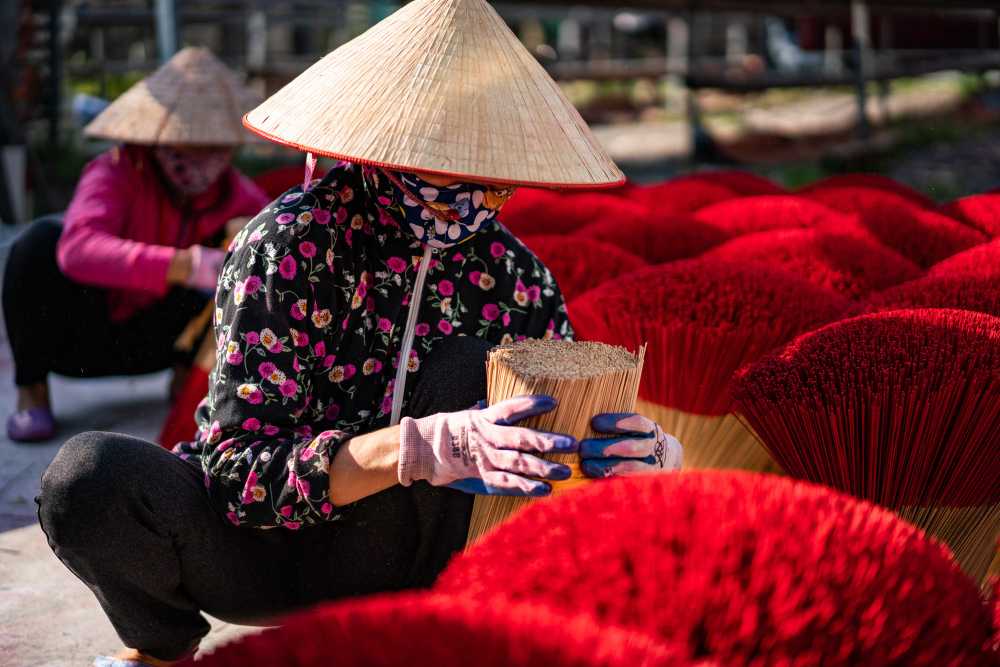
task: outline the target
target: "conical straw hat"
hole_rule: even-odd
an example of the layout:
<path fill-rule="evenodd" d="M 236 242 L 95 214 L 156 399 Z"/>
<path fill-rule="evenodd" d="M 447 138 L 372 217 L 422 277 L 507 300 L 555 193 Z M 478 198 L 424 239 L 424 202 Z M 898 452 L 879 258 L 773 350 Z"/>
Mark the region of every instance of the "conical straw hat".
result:
<path fill-rule="evenodd" d="M 85 136 L 144 145 L 192 145 L 233 146 L 246 143 L 252 136 L 240 124 L 242 114 L 259 102 L 259 97 L 243 85 L 232 72 L 207 49 L 190 47 L 182 50 L 156 71 L 126 91 L 84 129 Z"/>
<path fill-rule="evenodd" d="M 485 0 L 416 0 L 358 37 L 323 58 L 247 115 L 243 123 L 265 138 L 306 151 L 375 166 L 432 173 L 474 180 L 557 188 L 611 186 L 624 182 L 624 177 L 559 88 Z"/>

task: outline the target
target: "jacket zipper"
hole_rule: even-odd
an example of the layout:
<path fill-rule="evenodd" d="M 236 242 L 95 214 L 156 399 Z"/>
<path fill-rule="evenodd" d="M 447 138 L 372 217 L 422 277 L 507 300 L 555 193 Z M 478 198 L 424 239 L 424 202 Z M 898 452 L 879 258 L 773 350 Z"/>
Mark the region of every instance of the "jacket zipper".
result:
<path fill-rule="evenodd" d="M 409 358 L 412 351 L 416 325 L 422 303 L 423 290 L 430 264 L 433 248 L 426 246 L 417 274 L 403 338 L 401 351 L 395 379 L 391 417 L 390 425 L 397 425 L 400 421 L 405 392 Z"/>

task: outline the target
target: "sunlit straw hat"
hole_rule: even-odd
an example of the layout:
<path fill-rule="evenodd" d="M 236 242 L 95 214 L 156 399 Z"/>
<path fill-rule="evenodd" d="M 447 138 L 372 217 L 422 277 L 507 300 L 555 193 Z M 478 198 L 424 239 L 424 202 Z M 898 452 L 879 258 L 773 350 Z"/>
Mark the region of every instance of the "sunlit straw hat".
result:
<path fill-rule="evenodd" d="M 190 47 L 182 50 L 152 74 L 133 86 L 117 99 L 84 129 L 85 136 L 144 145 L 190 145 L 233 146 L 245 143 L 254 137 L 241 126 L 241 115 L 259 102 L 259 98 L 239 81 L 236 75 L 207 49 Z"/>
<path fill-rule="evenodd" d="M 596 187 L 623 183 L 624 177 L 560 89 L 485 0 L 416 0 L 358 37 L 323 58 L 245 117 L 245 125 L 265 138 L 306 151 L 375 166 L 426 172 L 475 180 L 552 187 Z"/>

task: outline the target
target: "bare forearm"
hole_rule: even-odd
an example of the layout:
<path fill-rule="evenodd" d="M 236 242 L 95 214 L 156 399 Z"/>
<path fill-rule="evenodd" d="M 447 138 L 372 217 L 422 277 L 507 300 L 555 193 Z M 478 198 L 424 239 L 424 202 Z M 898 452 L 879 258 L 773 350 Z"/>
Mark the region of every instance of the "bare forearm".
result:
<path fill-rule="evenodd" d="M 341 446 L 331 462 L 329 473 L 330 484 L 329 497 L 333 504 L 339 506 L 349 504 L 389 488 L 398 483 L 397 470 L 399 454 L 400 431 L 398 425 L 354 437 Z"/>

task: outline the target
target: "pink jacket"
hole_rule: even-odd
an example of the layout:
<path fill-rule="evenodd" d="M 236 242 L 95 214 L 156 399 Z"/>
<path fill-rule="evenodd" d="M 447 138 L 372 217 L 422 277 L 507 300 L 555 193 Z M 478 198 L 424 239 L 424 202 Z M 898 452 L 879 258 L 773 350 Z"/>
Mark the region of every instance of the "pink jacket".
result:
<path fill-rule="evenodd" d="M 148 149 L 132 146 L 112 148 L 86 165 L 64 219 L 64 229 L 58 244 L 57 259 L 62 272 L 74 281 L 110 289 L 109 304 L 112 320 L 121 321 L 163 297 L 170 290 L 166 278 L 168 267 L 177 249 L 208 242 L 233 218 L 256 215 L 268 202 L 266 195 L 250 180 L 231 167 L 208 192 L 193 199 L 186 212 L 179 209 L 162 186 Z"/>

